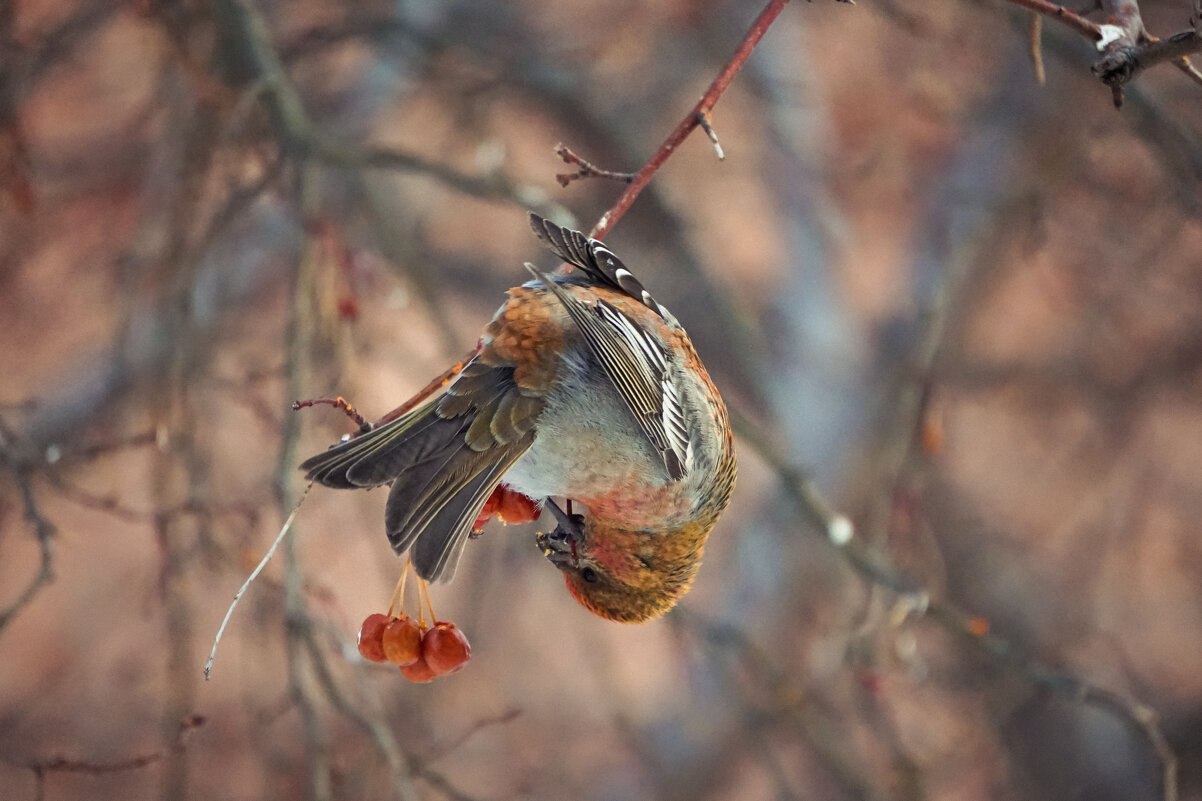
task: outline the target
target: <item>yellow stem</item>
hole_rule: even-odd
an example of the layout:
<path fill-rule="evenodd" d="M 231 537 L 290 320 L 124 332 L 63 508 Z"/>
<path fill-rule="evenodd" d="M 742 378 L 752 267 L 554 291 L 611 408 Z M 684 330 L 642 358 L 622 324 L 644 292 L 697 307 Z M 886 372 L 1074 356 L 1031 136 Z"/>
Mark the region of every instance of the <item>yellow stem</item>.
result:
<path fill-rule="evenodd" d="M 388 612 L 388 618 L 399 617 L 403 612 L 403 599 L 406 580 L 410 570 L 411 565 L 411 561 L 407 559 L 403 572 L 394 590 L 391 600 Z M 419 598 L 419 608 L 420 606 L 420 596 Z"/>
<path fill-rule="evenodd" d="M 431 618 L 431 625 L 435 624 L 438 620 L 433 608 L 428 587 L 428 582 L 424 580 L 420 580 L 420 585 L 424 593 L 426 601 L 426 604 L 429 610 Z"/>

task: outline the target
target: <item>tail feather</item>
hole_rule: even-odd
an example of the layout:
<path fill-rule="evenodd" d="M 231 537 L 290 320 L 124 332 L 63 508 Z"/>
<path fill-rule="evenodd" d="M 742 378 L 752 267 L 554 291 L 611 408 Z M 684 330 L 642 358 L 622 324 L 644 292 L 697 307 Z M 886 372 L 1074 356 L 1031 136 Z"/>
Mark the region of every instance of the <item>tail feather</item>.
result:
<path fill-rule="evenodd" d="M 385 529 L 390 543 L 398 554 L 410 550 L 418 574 L 428 580 L 446 580 L 452 576 L 472 526 L 489 496 L 509 468 L 533 443 L 532 430 L 503 443 L 491 439 L 492 447 L 482 447 L 489 420 L 500 400 L 496 395 L 480 402 L 479 413 L 447 418 L 442 416 L 436 400 L 363 435 L 337 445 L 301 464 L 309 479 L 334 488 L 366 488 L 392 482 L 385 511 Z M 467 435 L 473 428 L 478 436 Z"/>
<path fill-rule="evenodd" d="M 420 532 L 413 543 L 411 555 L 418 574 L 428 580 L 451 580 L 460 556 L 474 524 L 488 498 L 498 485 L 504 472 L 526 448 L 520 448 L 503 462 L 487 464 L 475 474 L 469 467 L 467 481 L 453 489 L 448 486 L 441 489 L 438 499 L 422 504 L 424 514 L 410 521 Z M 392 506 L 395 492 L 399 503 L 404 503 L 400 493 L 396 493 L 398 482 L 390 496 L 388 506 Z M 412 536 L 412 528 L 396 533 L 400 536 Z M 389 535 L 391 540 L 394 533 L 391 529 Z"/>
<path fill-rule="evenodd" d="M 452 500 L 456 492 L 466 487 L 478 470 L 473 470 L 472 462 L 481 462 L 481 455 L 468 448 L 459 436 L 457 446 L 443 452 L 439 460 L 402 470 L 394 479 L 385 508 L 385 528 L 390 544 L 397 553 L 402 553 L 409 549 L 428 527 L 438 510 Z"/>
<path fill-rule="evenodd" d="M 402 472 L 412 469 L 434 469 L 432 465 L 446 461 L 463 443 L 463 434 L 469 420 L 465 418 L 447 420 L 440 417 L 431 408 L 417 421 L 392 435 L 386 442 L 381 442 L 347 470 L 348 478 L 358 486 L 374 486 L 394 480 Z"/>
<path fill-rule="evenodd" d="M 405 445 L 426 426 L 438 419 L 432 414 L 433 406 L 428 404 L 367 433 L 337 444 L 303 462 L 298 468 L 306 472 L 306 478 L 332 488 L 345 489 L 375 487 L 390 480 L 401 467 L 392 456 L 398 448 Z"/>

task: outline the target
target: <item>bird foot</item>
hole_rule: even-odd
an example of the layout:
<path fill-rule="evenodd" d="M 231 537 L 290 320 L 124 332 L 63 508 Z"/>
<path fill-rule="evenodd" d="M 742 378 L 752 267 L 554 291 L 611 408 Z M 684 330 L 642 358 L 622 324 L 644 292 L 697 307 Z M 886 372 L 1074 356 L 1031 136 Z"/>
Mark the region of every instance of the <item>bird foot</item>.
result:
<path fill-rule="evenodd" d="M 575 540 L 568 534 L 557 528 L 549 533 L 539 532 L 536 536 L 536 543 L 543 554 L 552 564 L 561 569 L 571 569 L 576 561 Z"/>
<path fill-rule="evenodd" d="M 546 499 L 547 507 L 557 519 L 558 523 L 555 529 L 548 533 L 539 532 L 536 537 L 536 543 L 547 559 L 561 569 L 574 569 L 578 564 L 577 546 L 583 539 L 583 516 L 578 514 L 568 514 L 562 511 L 552 499 Z"/>

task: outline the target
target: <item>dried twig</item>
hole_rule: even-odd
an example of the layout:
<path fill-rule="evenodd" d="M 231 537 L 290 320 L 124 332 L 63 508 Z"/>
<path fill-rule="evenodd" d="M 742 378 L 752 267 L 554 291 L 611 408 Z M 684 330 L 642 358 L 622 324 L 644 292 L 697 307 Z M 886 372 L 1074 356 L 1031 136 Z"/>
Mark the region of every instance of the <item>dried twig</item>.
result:
<path fill-rule="evenodd" d="M 971 616 L 946 601 L 932 600 L 924 611 L 926 617 L 939 623 L 946 629 L 963 635 L 993 659 L 1014 669 L 1033 685 L 1070 701 L 1097 708 L 1114 716 L 1134 734 L 1148 742 L 1160 765 L 1160 798 L 1164 801 L 1178 801 L 1177 759 L 1159 725 L 1155 711 L 1138 701 L 1093 684 L 1069 673 L 1053 670 L 1039 663 L 1004 638 L 992 632 L 980 617 Z"/>
<path fill-rule="evenodd" d="M 562 187 L 566 187 L 573 181 L 585 178 L 595 177 L 618 181 L 629 184 L 634 180 L 634 173 L 624 172 L 617 172 L 603 169 L 582 158 L 561 142 L 555 149 L 556 154 L 567 164 L 578 166 L 575 173 L 557 173 L 556 178 Z"/>
<path fill-rule="evenodd" d="M 291 406 L 294 411 L 319 405 L 329 405 L 342 410 L 358 427 L 360 433 L 365 433 L 373 428 L 372 424 L 365 420 L 358 410 L 342 397 L 332 398 L 320 398 L 294 401 Z"/>
<path fill-rule="evenodd" d="M 1037 83 L 1042 86 L 1046 84 L 1046 74 L 1042 52 L 1042 15 L 1032 12 L 1029 23 L 1028 40 L 1029 51 Z"/>
<path fill-rule="evenodd" d="M 281 527 L 277 536 L 263 557 L 238 590 L 229 606 L 216 634 L 210 653 L 203 670 L 206 681 L 211 678 L 211 670 L 214 663 L 217 649 L 226 627 L 236 606 L 250 585 L 261 572 L 274 554 L 279 545 L 289 532 L 296 516 L 312 484 L 310 483 L 306 488 Z"/>
<path fill-rule="evenodd" d="M 462 193 L 488 200 L 507 202 L 554 216 L 563 213 L 562 207 L 549 201 L 541 190 L 514 182 L 499 173 L 485 176 L 474 176 L 463 174 L 444 164 L 433 162 L 395 148 L 349 145 L 335 140 L 321 132 L 306 112 L 299 92 L 288 78 L 281 61 L 273 46 L 266 22 L 253 5 L 242 0 L 216 0 L 216 15 L 229 42 L 247 58 L 254 71 L 254 79 L 262 83 L 263 91 L 260 96 L 268 109 L 284 151 L 294 156 L 311 157 L 330 165 L 350 170 L 361 170 L 365 168 L 389 169 L 427 175 Z"/>

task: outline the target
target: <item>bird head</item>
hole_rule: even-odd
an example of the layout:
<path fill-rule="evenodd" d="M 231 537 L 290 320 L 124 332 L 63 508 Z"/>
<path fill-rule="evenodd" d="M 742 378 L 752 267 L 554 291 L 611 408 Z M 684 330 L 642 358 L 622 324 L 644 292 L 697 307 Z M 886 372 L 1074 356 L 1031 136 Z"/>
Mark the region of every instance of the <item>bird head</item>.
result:
<path fill-rule="evenodd" d="M 695 531 L 696 524 L 676 529 L 658 531 L 630 530 L 597 518 L 566 514 L 550 501 L 547 506 L 557 518 L 558 524 L 554 532 L 538 535 L 538 544 L 549 560 L 563 571 L 569 593 L 588 610 L 609 620 L 631 623 L 643 622 L 664 614 L 689 590 L 699 568 L 705 540 L 712 523 L 702 531 Z"/>

